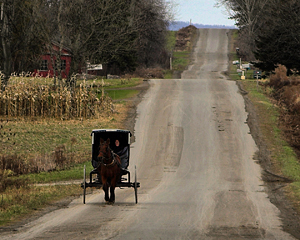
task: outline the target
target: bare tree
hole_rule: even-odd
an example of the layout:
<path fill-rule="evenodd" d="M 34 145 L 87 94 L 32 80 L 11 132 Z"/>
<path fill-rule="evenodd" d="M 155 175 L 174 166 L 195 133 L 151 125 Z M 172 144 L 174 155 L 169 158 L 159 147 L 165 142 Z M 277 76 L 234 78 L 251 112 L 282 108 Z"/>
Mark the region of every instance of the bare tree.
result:
<path fill-rule="evenodd" d="M 9 23 L 8 13 L 12 11 L 11 10 L 10 8 L 12 7 L 11 3 L 6 2 L 2 2 L 1 5 L 1 19 L 2 23 L 1 38 L 3 54 L 3 75 L 1 81 L 1 87 L 3 91 L 8 83 L 8 80 L 11 73 L 11 63 L 12 59 L 11 52 L 11 47 L 10 43 L 11 37 L 11 27 Z M 5 6 L 5 11 L 4 9 Z"/>
<path fill-rule="evenodd" d="M 56 29 L 50 39 L 55 39 L 60 43 L 61 47 L 64 45 L 68 46 L 72 51 L 73 56 L 70 74 L 78 71 L 78 68 L 84 67 L 86 61 L 93 63 L 107 63 L 113 61 L 123 62 L 118 58 L 121 56 L 129 56 L 131 51 L 134 51 L 135 45 L 132 43 L 135 38 L 137 30 L 130 25 L 130 1 L 98 0 L 88 0 L 84 1 L 80 0 L 52 0 L 48 7 L 48 14 L 56 12 L 56 18 L 49 18 L 51 21 L 52 29 Z"/>
<path fill-rule="evenodd" d="M 3 63 L 2 69 L 4 74 L 2 81 L 2 87 L 6 87 L 11 71 L 19 71 L 37 68 L 41 53 L 54 41 L 59 42 L 60 50 L 53 59 L 60 60 L 61 52 L 64 46 L 69 47 L 72 51 L 72 61 L 70 74 L 77 73 L 79 69 L 85 67 L 85 62 L 115 64 L 122 70 L 133 70 L 139 62 L 147 66 L 153 65 L 163 50 L 168 20 L 172 17 L 172 2 L 160 0 L 26 0 L 0 0 L 1 12 L 1 17 L 0 21 L 2 50 L 0 56 Z M 57 72 L 61 72 L 59 61 L 57 65 Z M 51 47 L 47 49 L 51 51 Z"/>
<path fill-rule="evenodd" d="M 157 65 L 163 62 L 162 56 L 163 58 L 165 52 L 167 27 L 170 20 L 171 15 L 168 7 L 172 7 L 164 2 L 159 0 L 151 0 L 149 1 L 140 1 L 136 8 L 135 14 L 136 14 L 136 24 L 138 31 L 139 29 L 137 42 L 138 50 L 138 56 L 139 62 L 146 67 Z"/>
<path fill-rule="evenodd" d="M 1 10 L 0 24 L 1 32 L 1 51 L 0 58 L 3 63 L 1 67 L 3 74 L 1 86 L 3 90 L 7 84 L 12 71 L 19 72 L 23 70 L 33 70 L 39 62 L 40 55 L 43 50 L 47 30 L 45 27 L 45 20 L 40 12 L 40 8 L 42 5 L 42 0 L 32 0 L 28 1 L 16 0 L 0 0 Z"/>
<path fill-rule="evenodd" d="M 93 63 L 98 63 L 115 64 L 122 70 L 132 70 L 136 67 L 138 63 L 146 66 L 153 65 L 163 50 L 165 43 L 165 36 L 168 21 L 172 15 L 171 11 L 172 7 L 172 3 L 159 0 L 85 0 L 50 0 L 48 14 L 56 12 L 57 18 L 49 17 L 54 30 L 55 35 L 50 38 L 57 38 L 61 45 L 65 45 L 72 49 L 73 59 L 72 58 L 71 74 L 77 72 L 79 67 L 83 67 L 86 61 Z"/>
<path fill-rule="evenodd" d="M 258 34 L 261 27 L 264 23 L 266 10 L 269 6 L 271 0 L 219 0 L 219 5 L 225 5 L 229 13 L 231 18 L 235 20 L 240 32 L 240 53 L 248 56 L 249 60 L 254 60 L 255 58 L 252 51 L 255 51 L 255 40 Z"/>

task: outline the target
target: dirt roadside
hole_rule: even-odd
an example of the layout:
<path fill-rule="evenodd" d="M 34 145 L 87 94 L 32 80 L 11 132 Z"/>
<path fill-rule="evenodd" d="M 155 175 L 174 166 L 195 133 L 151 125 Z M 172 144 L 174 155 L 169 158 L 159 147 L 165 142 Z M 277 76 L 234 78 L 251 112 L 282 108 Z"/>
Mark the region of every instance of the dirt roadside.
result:
<path fill-rule="evenodd" d="M 248 114 L 247 123 L 249 127 L 251 135 L 253 138 L 259 150 L 257 152 L 254 158 L 261 167 L 262 169 L 262 178 L 265 184 L 266 190 L 271 203 L 273 203 L 280 211 L 280 217 L 282 220 L 283 225 L 282 226 L 284 230 L 292 235 L 298 239 L 300 239 L 300 215 L 295 208 L 293 203 L 287 197 L 285 188 L 290 182 L 290 180 L 286 178 L 272 173 L 272 163 L 270 157 L 271 153 L 264 141 L 264 137 L 260 128 L 260 123 L 259 116 L 256 111 L 255 107 L 248 96 L 248 92 L 244 90 L 242 84 L 238 81 L 236 81 L 240 94 L 243 96 L 245 104 L 245 109 Z M 228 70 L 224 73 L 230 81 L 229 72 L 230 72 L 229 68 L 232 61 L 231 56 L 229 56 Z M 229 49 L 233 47 L 234 43 L 231 37 L 233 35 L 228 33 L 229 41 Z"/>
<path fill-rule="evenodd" d="M 274 204 L 280 211 L 280 216 L 282 220 L 283 224 L 283 229 L 298 239 L 300 239 L 300 216 L 297 212 L 292 203 L 287 197 L 285 192 L 284 187 L 288 185 L 290 181 L 283 177 L 276 175 L 272 173 L 272 166 L 270 158 L 270 151 L 267 147 L 263 140 L 263 136 L 260 129 L 259 124 L 259 117 L 256 112 L 253 104 L 247 95 L 247 92 L 244 90 L 239 82 L 237 82 L 241 94 L 243 95 L 245 103 L 245 108 L 248 115 L 247 122 L 250 129 L 251 134 L 259 150 L 256 154 L 255 159 L 257 159 L 263 170 L 263 177 L 270 202 Z"/>

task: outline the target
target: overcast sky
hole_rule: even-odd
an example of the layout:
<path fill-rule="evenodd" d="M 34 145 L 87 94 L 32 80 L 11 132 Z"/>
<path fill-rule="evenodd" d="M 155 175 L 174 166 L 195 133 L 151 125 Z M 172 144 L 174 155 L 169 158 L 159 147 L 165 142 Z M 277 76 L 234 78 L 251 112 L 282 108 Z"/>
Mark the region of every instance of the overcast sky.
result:
<path fill-rule="evenodd" d="M 174 2 L 178 4 L 177 9 L 176 21 L 190 21 L 191 18 L 193 23 L 205 24 L 214 25 L 223 25 L 230 26 L 234 25 L 234 21 L 228 19 L 228 16 L 224 7 L 218 8 L 214 7 L 217 1 L 213 0 L 174 0 Z"/>

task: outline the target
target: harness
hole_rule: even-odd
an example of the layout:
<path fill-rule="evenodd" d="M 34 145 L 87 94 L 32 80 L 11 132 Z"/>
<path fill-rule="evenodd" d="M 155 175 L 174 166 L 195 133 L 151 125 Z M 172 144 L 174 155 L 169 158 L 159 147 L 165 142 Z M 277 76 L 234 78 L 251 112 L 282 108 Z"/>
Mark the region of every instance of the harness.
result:
<path fill-rule="evenodd" d="M 120 162 L 116 160 L 116 157 L 114 157 L 118 154 L 115 154 L 111 149 L 110 153 L 111 151 L 111 155 L 113 159 L 112 162 L 107 164 L 103 162 L 105 161 L 102 161 L 105 159 L 110 160 L 110 158 L 103 157 L 99 158 L 101 159 L 100 164 L 101 164 L 106 167 L 112 167 L 117 164 L 119 168 L 120 167 L 121 169 L 121 166 Z"/>

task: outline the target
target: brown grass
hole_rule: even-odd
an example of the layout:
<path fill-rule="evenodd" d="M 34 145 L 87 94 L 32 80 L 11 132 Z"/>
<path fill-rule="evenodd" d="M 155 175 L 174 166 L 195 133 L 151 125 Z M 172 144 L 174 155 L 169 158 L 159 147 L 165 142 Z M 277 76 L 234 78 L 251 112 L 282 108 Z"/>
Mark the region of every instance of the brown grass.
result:
<path fill-rule="evenodd" d="M 275 70 L 275 74 L 271 75 L 270 78 L 270 82 L 269 84 L 270 86 L 276 88 L 274 89 L 279 89 L 286 85 L 290 83 L 290 82 L 287 76 L 287 70 L 285 66 L 281 65 L 279 65 Z"/>
<path fill-rule="evenodd" d="M 281 110 L 280 119 L 280 127 L 284 132 L 285 138 L 289 145 L 293 147 L 295 152 L 300 156 L 300 120 L 299 116 L 300 112 L 300 80 L 299 76 L 287 76 L 287 70 L 285 66 L 279 65 L 276 69 L 274 74 L 270 76 L 269 86 L 271 86 L 273 90 L 271 96 L 275 98 Z"/>
<path fill-rule="evenodd" d="M 93 129 L 110 128 L 123 128 L 120 124 L 126 117 L 127 104 L 115 104 L 115 113 L 104 114 L 97 119 L 77 120 L 63 120 L 36 118 L 35 119 L 29 118 L 11 118 L 2 122 L 0 132 L 9 133 L 9 129 L 13 134 L 10 140 L 0 138 L 0 147 L 2 151 L 0 153 L 0 192 L 12 184 L 21 185 L 21 183 L 12 181 L 14 176 L 23 175 L 29 173 L 47 172 L 66 169 L 76 164 L 90 160 L 91 142 L 90 134 Z"/>

